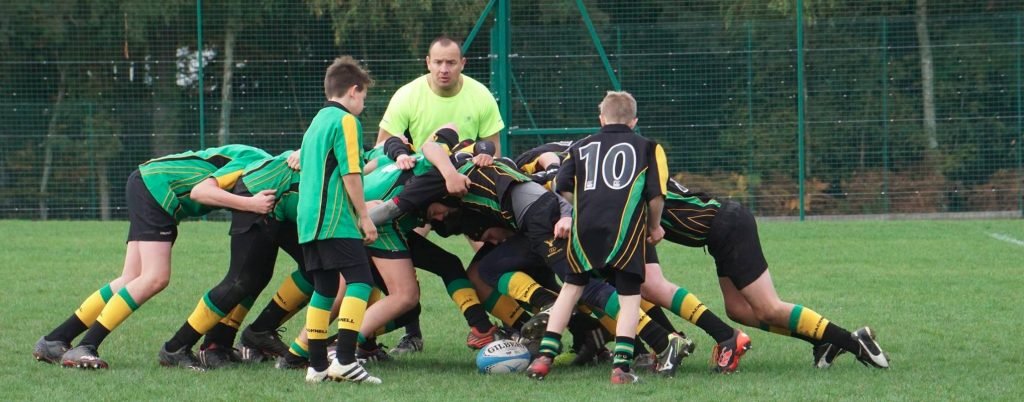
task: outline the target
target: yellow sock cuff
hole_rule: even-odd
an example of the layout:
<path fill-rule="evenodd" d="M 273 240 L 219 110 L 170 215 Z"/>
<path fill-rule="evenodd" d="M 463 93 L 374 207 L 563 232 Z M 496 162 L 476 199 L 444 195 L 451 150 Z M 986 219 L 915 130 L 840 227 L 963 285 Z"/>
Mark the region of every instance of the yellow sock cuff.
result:
<path fill-rule="evenodd" d="M 816 340 L 821 340 L 825 329 L 830 322 L 815 311 L 800 305 L 795 305 L 790 315 L 789 326 L 790 331 L 810 338 Z"/>
<path fill-rule="evenodd" d="M 235 329 L 239 329 L 242 323 L 250 310 L 249 306 L 239 304 L 226 315 L 220 322 L 230 327 Z"/>
<path fill-rule="evenodd" d="M 122 288 L 115 296 L 111 298 L 99 315 L 96 321 L 109 331 L 113 331 L 118 326 L 139 307 L 138 305 L 128 292 L 126 288 Z"/>
<path fill-rule="evenodd" d="M 488 309 L 489 313 L 501 320 L 504 325 L 510 327 L 514 325 L 524 312 L 524 310 L 515 299 L 504 295 L 499 295 L 499 296 L 491 309 Z M 496 291 L 491 294 L 499 294 Z"/>
<path fill-rule="evenodd" d="M 679 288 L 673 297 L 671 310 L 680 317 L 694 324 L 696 324 L 701 316 L 708 309 L 700 300 L 683 288 Z"/>
<path fill-rule="evenodd" d="M 479 299 L 474 289 L 472 288 L 468 288 L 464 289 L 460 289 L 451 294 L 451 298 L 458 307 L 461 313 L 465 313 L 472 306 L 480 305 Z"/>
<path fill-rule="evenodd" d="M 364 283 L 349 283 L 346 289 L 345 295 L 341 304 L 337 320 L 339 330 L 349 330 L 358 332 L 365 313 L 372 290 L 368 284 Z"/>
<path fill-rule="evenodd" d="M 522 302 L 529 303 L 534 293 L 542 287 L 530 276 L 522 272 L 518 271 L 504 274 L 500 279 L 498 285 L 498 290 L 502 293 Z"/>
<path fill-rule="evenodd" d="M 306 327 L 307 335 L 310 340 L 323 340 L 328 338 L 328 328 L 330 325 L 330 313 L 334 298 L 322 295 L 318 293 L 314 292 L 306 313 Z"/>
<path fill-rule="evenodd" d="M 76 315 L 87 327 L 92 325 L 113 295 L 110 285 L 107 284 L 89 296 L 80 306 L 75 312 Z"/>
<path fill-rule="evenodd" d="M 645 313 L 642 310 L 639 315 L 639 318 L 637 326 L 637 335 L 648 325 L 653 322 L 651 318 Z"/>
<path fill-rule="evenodd" d="M 294 312 L 301 308 L 310 298 L 313 292 L 313 288 L 301 275 L 300 271 L 295 271 L 288 277 L 284 281 L 279 287 L 274 296 L 273 300 L 281 309 L 287 312 Z"/>
<path fill-rule="evenodd" d="M 302 341 L 297 337 L 292 343 L 289 348 L 289 352 L 295 355 L 308 358 L 309 357 L 308 348 L 308 344 Z"/>
<path fill-rule="evenodd" d="M 370 295 L 367 301 L 367 306 L 370 306 L 384 298 L 385 296 L 382 290 L 375 286 L 373 286 Z"/>
<path fill-rule="evenodd" d="M 205 333 L 215 326 L 219 322 L 227 315 L 216 307 L 209 298 L 209 292 L 207 292 L 202 299 L 200 299 L 192 313 L 187 320 L 188 324 L 199 333 Z"/>

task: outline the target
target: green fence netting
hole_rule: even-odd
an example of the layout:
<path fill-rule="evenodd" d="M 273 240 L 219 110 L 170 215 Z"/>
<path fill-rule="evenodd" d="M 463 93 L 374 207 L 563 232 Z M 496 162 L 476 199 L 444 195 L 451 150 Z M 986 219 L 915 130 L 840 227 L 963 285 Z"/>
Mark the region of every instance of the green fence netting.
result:
<path fill-rule="evenodd" d="M 980 216 L 1020 216 L 1024 211 L 1022 155 L 1024 6 L 1020 1 L 833 0 L 727 1 L 582 1 L 578 0 L 336 1 L 323 0 L 187 1 L 9 1 L 0 24 L 0 217 L 34 219 L 116 219 L 125 217 L 123 184 L 131 169 L 151 157 L 226 143 L 246 143 L 277 152 L 297 147 L 304 129 L 322 103 L 322 71 L 336 55 L 350 54 L 365 62 L 376 81 L 362 118 L 367 144 L 376 137 L 377 125 L 390 97 L 399 86 L 426 72 L 423 60 L 429 40 L 442 33 L 469 39 L 466 74 L 488 84 L 507 113 L 506 153 L 517 153 L 547 141 L 578 138 L 598 126 L 596 106 L 607 89 L 632 91 L 639 103 L 639 132 L 664 144 L 672 171 L 685 185 L 739 200 L 763 216 L 937 216 L 932 214 L 968 213 Z"/>

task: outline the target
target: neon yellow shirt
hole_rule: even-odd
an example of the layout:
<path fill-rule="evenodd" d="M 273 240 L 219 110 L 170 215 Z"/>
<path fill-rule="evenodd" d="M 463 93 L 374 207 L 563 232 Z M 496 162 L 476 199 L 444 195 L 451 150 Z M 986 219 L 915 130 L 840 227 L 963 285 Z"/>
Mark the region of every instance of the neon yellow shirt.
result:
<path fill-rule="evenodd" d="M 379 126 L 393 135 L 402 136 L 408 131 L 414 148 L 418 150 L 438 128 L 451 122 L 456 125 L 460 141 L 468 139 L 476 140 L 489 137 L 505 127 L 500 115 L 496 102 L 490 91 L 481 83 L 465 75 L 461 75 L 463 84 L 459 93 L 450 97 L 439 96 L 430 89 L 427 73 L 398 89 L 392 97 Z"/>

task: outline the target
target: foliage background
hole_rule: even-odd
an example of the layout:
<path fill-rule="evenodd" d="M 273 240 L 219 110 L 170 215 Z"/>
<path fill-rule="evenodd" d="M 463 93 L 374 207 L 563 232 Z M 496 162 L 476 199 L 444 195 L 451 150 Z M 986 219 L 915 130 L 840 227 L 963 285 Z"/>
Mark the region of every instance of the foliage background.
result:
<path fill-rule="evenodd" d="M 805 207 L 811 216 L 965 212 L 1018 217 L 1024 212 L 1021 158 L 1022 120 L 1022 2 L 1011 0 L 803 0 L 803 41 L 798 43 L 795 0 L 750 1 L 680 0 L 550 1 L 518 0 L 511 3 L 510 154 L 565 135 L 521 135 L 525 129 L 595 128 L 597 102 L 612 86 L 577 5 L 584 4 L 619 82 L 639 99 L 641 132 L 667 146 L 672 171 L 688 186 L 741 200 L 761 215 L 794 215 L 799 212 L 799 126 L 805 128 Z M 125 217 L 121 183 L 135 166 L 151 157 L 225 143 L 249 143 L 274 153 L 297 146 L 307 123 L 322 103 L 322 70 L 336 55 L 351 54 L 367 63 L 377 81 L 362 119 L 369 142 L 393 90 L 426 71 L 422 62 L 428 42 L 440 32 L 465 38 L 489 2 L 483 0 L 306 0 L 206 1 L 198 8 L 196 0 L 15 0 L 5 3 L 0 28 L 0 217 L 43 219 L 108 219 Z M 468 51 L 467 74 L 491 86 L 494 13 L 487 15 Z M 803 49 L 806 85 L 797 85 L 797 49 Z M 800 121 L 797 104 L 805 96 L 804 118 Z M 197 51 L 202 43 L 202 85 Z"/>

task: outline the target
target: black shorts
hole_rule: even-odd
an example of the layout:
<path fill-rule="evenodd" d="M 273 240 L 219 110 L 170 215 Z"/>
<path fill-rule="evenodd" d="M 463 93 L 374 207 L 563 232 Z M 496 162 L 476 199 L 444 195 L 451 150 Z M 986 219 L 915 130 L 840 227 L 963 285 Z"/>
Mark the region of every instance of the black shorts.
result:
<path fill-rule="evenodd" d="M 626 296 L 639 295 L 641 286 L 645 280 L 644 275 L 639 275 L 635 273 L 608 269 L 601 269 L 603 270 L 590 271 L 579 273 L 571 273 L 566 276 L 565 282 L 571 284 L 584 287 L 591 282 L 595 275 L 601 275 L 614 287 L 619 295 Z"/>
<path fill-rule="evenodd" d="M 645 264 L 660 264 L 659 258 L 657 254 L 656 247 L 647 243 L 645 253 Z"/>
<path fill-rule="evenodd" d="M 543 194 L 527 209 L 519 232 L 523 234 L 529 241 L 531 250 L 536 254 L 542 257 L 546 263 L 550 267 L 560 276 L 569 273 L 566 258 L 567 239 L 554 238 L 554 225 L 561 217 L 560 207 L 557 196 L 553 193 L 548 192 Z M 565 265 L 564 271 L 560 266 Z"/>
<path fill-rule="evenodd" d="M 125 190 L 129 221 L 129 229 L 127 241 L 143 241 L 174 242 L 178 236 L 177 221 L 161 207 L 143 181 L 140 173 L 137 169 L 130 174 L 127 181 Z"/>
<path fill-rule="evenodd" d="M 558 289 L 558 284 L 555 280 L 555 267 L 549 267 L 543 254 L 538 254 L 525 235 L 517 234 L 492 248 L 479 260 L 478 271 L 481 278 L 489 285 L 496 288 L 501 277 L 508 273 L 518 271 L 523 272 L 532 277 L 542 286 L 549 289 Z M 560 267 L 564 272 L 558 272 L 558 277 L 563 277 L 568 271 L 568 266 Z"/>
<path fill-rule="evenodd" d="M 232 211 L 232 219 L 229 234 L 235 235 L 247 232 L 254 226 L 259 225 L 266 225 L 267 223 L 275 220 L 264 214 L 260 214 L 244 211 Z M 252 194 L 241 180 L 239 179 L 232 190 L 233 194 L 252 198 Z M 276 228 L 265 226 L 268 231 Z"/>
<path fill-rule="evenodd" d="M 768 266 L 761 247 L 757 230 L 756 222 L 750 211 L 734 201 L 729 200 L 724 202 L 712 223 L 707 238 L 707 245 L 709 253 L 714 257 L 718 276 L 729 278 L 738 289 L 742 289 L 757 279 L 766 271 Z"/>
<path fill-rule="evenodd" d="M 318 240 L 302 244 L 303 253 L 306 271 L 341 271 L 349 283 L 355 282 L 371 283 L 372 279 L 370 275 L 369 263 L 365 247 L 360 239 L 345 239 L 337 238 L 333 239 Z"/>

